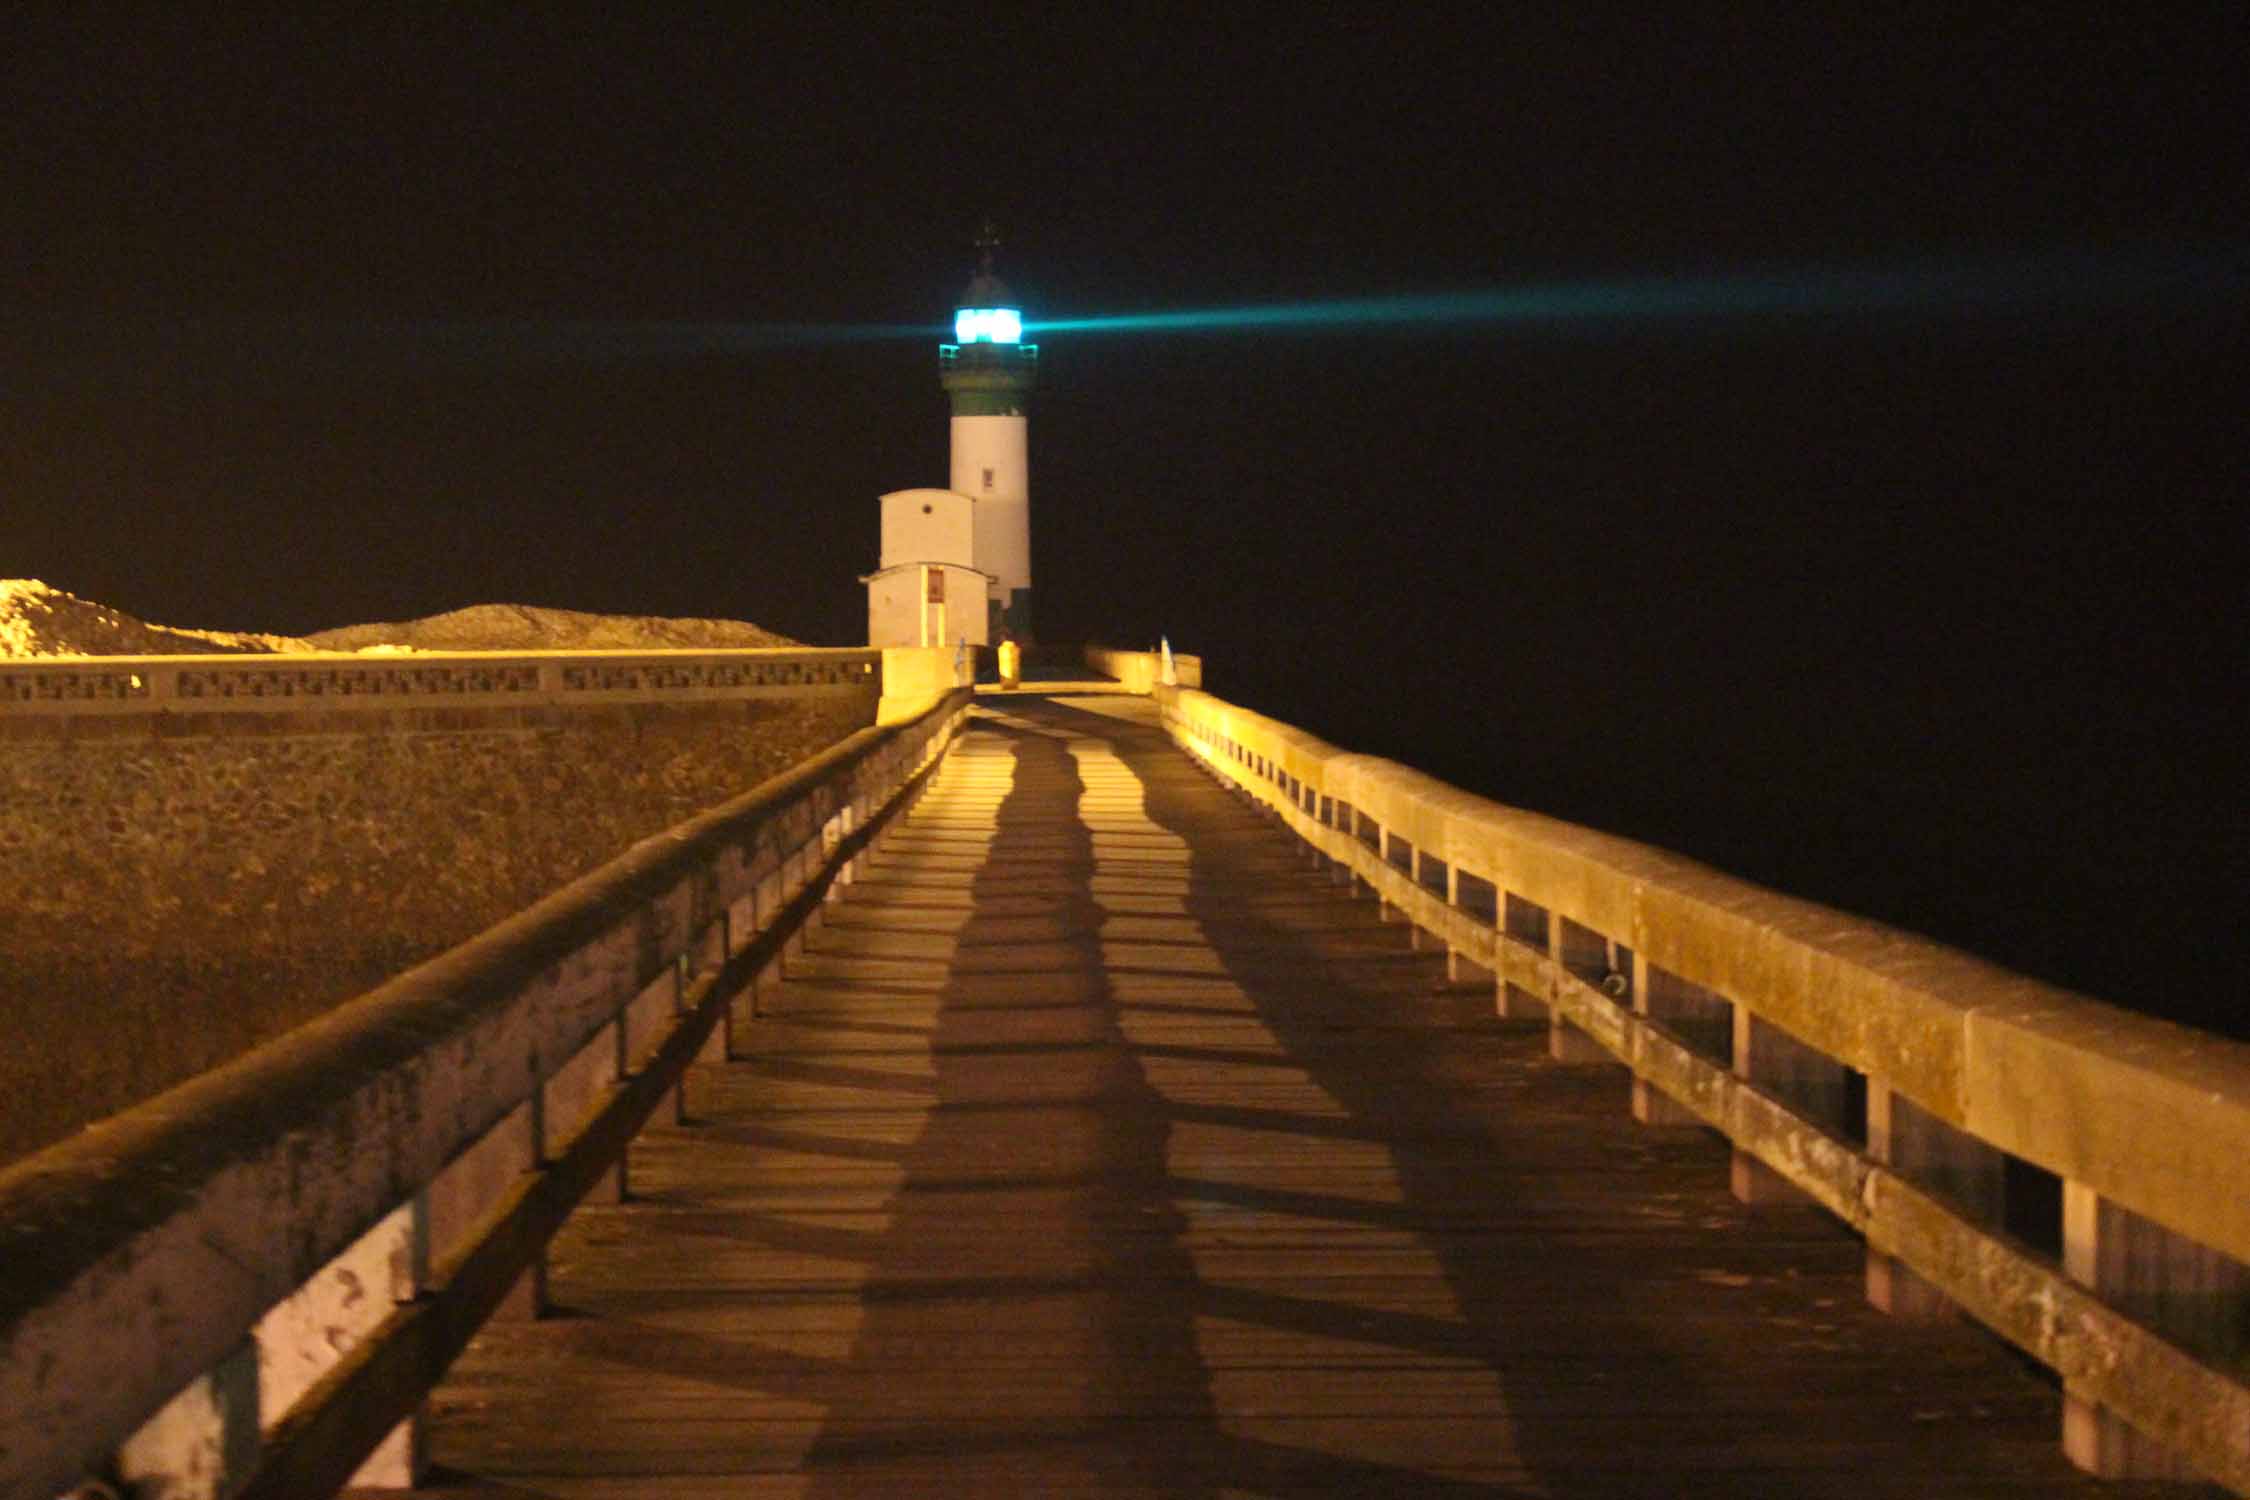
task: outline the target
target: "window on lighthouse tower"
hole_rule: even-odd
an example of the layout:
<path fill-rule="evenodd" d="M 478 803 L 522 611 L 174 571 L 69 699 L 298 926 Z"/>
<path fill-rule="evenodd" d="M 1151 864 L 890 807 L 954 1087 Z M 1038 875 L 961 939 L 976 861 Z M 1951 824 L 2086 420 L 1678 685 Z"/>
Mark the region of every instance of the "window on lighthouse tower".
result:
<path fill-rule="evenodd" d="M 982 486 L 985 492 L 990 492 L 994 487 L 994 469 L 986 466 L 982 471 Z"/>

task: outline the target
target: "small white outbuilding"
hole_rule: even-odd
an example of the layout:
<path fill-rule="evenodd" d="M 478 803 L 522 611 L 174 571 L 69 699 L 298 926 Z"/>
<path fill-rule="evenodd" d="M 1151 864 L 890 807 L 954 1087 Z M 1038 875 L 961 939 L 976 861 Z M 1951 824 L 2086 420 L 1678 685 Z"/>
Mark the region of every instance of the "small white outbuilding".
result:
<path fill-rule="evenodd" d="M 946 489 L 919 488 L 893 492 L 880 497 L 881 547 L 879 570 L 861 579 L 868 586 L 870 646 L 931 646 L 957 644 L 988 645 L 988 575 L 976 568 L 976 500 L 969 495 Z"/>

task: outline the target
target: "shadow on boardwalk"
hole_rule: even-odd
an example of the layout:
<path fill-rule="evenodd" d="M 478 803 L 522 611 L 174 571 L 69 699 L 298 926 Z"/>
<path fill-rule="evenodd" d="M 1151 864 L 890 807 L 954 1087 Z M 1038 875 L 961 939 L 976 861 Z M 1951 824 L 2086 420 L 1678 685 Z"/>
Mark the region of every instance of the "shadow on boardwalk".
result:
<path fill-rule="evenodd" d="M 866 1294 L 866 1318 L 853 1358 L 871 1366 L 878 1384 L 901 1371 L 899 1347 L 941 1341 L 966 1354 L 980 1335 L 1016 1345 L 966 1369 L 938 1360 L 921 1372 L 937 1389 L 896 1393 L 900 1407 L 951 1419 L 868 1425 L 848 1418 L 825 1431 L 808 1455 L 812 1496 L 870 1493 L 869 1480 L 903 1480 L 897 1460 L 925 1459 L 1011 1486 L 1066 1481 L 1119 1493 L 1215 1494 L 1207 1459 L 1214 1414 L 1193 1331 L 1194 1267 L 1180 1244 L 1181 1216 L 1169 1200 L 1167 1109 L 1123 1035 L 1104 963 L 1093 835 L 1078 815 L 1085 787 L 1067 744 L 1046 732 L 990 723 L 979 731 L 998 740 L 1007 790 L 991 817 L 990 843 L 969 885 L 970 914 L 954 936 L 959 950 L 939 993 L 930 1041 L 937 1102 L 903 1158 L 904 1174 Z"/>
<path fill-rule="evenodd" d="M 1627 1118 L 1621 1070 L 1548 1063 L 1542 1030 L 1492 1018 L 1488 991 L 1447 983 L 1442 961 L 1310 866 L 1301 847 L 1171 747 L 1138 702 L 1027 702 L 987 712 L 869 876 L 838 906 L 753 1038 L 755 1055 L 709 1076 L 695 1124 L 653 1132 L 635 1154 L 639 1201 L 580 1214 L 558 1251 L 555 1283 L 572 1316 L 488 1333 L 438 1405 L 444 1494 L 706 1496 L 904 1494 L 1768 1496 L 2147 1495 L 2179 1491 L 2085 1481 L 2059 1457 L 2055 1394 L 1973 1329 L 1895 1325 L 1863 1305 L 1858 1241 L 1811 1209 L 1745 1211 L 1727 1195 L 1724 1149 L 1702 1130 L 1643 1130 Z"/>

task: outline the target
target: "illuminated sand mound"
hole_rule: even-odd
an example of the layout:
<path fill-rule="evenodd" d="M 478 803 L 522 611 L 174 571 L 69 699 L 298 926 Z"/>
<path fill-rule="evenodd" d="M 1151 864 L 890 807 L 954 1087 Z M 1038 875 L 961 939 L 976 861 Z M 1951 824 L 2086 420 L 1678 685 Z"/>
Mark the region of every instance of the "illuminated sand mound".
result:
<path fill-rule="evenodd" d="M 605 615 L 524 605 L 486 603 L 407 622 L 346 626 L 313 634 L 307 641 L 316 650 L 356 651 L 382 646 L 430 650 L 563 650 L 742 649 L 794 647 L 802 643 L 748 623 L 730 620 Z"/>
<path fill-rule="evenodd" d="M 305 641 L 269 634 L 196 630 L 153 625 L 35 580 L 0 579 L 0 658 L 113 655 L 228 654 L 312 650 Z"/>
<path fill-rule="evenodd" d="M 788 648 L 801 643 L 746 622 L 711 619 L 615 616 L 510 604 L 478 605 L 417 620 L 340 627 L 305 638 L 259 633 L 198 630 L 155 625 L 33 579 L 0 580 L 0 658 L 396 650 L 604 650 Z"/>

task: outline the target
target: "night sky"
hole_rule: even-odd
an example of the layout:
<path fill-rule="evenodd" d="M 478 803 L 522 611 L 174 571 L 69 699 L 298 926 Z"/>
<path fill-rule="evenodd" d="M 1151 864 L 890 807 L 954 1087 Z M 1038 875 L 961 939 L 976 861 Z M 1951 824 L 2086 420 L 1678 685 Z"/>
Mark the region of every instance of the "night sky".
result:
<path fill-rule="evenodd" d="M 1752 878 L 1901 923 L 2109 998 L 2243 1032 L 2240 590 L 2250 183 L 2241 152 L 2250 30 L 2238 7 L 1928 6 L 1880 27 L 1821 7 L 1565 7 L 1548 23 L 1310 22 L 1301 10 L 1181 12 L 1120 27 L 970 6 L 777 24 L 587 26 L 398 6 L 381 29 L 85 6 L 11 7 L 0 47 L 0 576 L 30 576 L 167 624 L 293 632 L 500 599 L 613 612 L 739 616 L 821 644 L 860 640 L 880 492 L 946 478 L 946 422 L 933 353 L 987 212 L 1007 231 L 1001 264 L 1033 321 L 1230 305 L 1859 272 L 2081 267 L 2060 289 L 1966 307 L 1923 303 L 1676 318 L 1046 336 L 1030 443 L 1040 633 L 1201 649 L 1221 693 L 1497 797 L 1662 843 Z M 928 337 L 773 340 L 771 325 L 929 326 Z"/>

